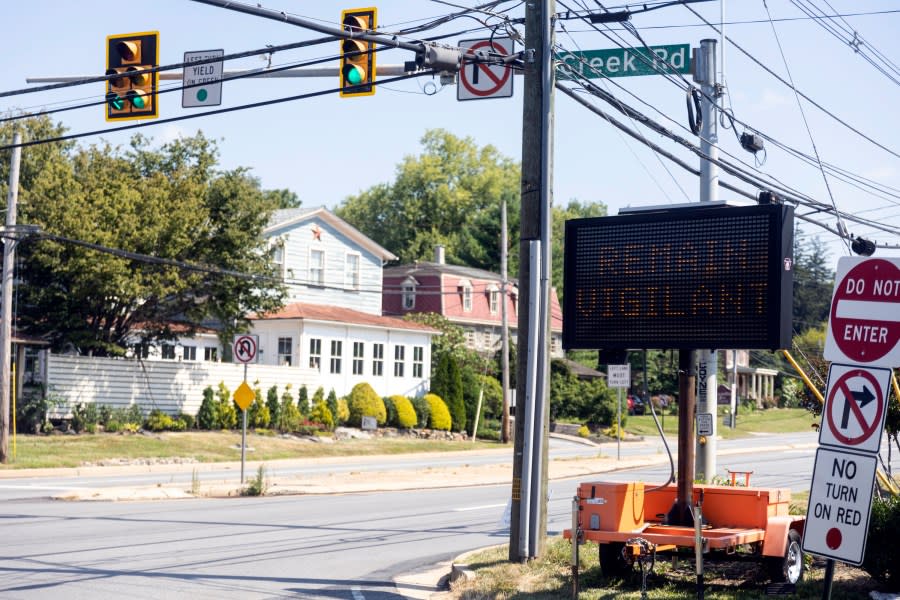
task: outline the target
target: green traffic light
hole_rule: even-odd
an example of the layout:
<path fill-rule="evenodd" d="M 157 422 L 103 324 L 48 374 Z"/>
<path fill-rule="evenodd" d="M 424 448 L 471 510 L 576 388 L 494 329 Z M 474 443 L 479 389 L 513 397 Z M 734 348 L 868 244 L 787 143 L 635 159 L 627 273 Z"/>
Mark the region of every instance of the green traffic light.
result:
<path fill-rule="evenodd" d="M 131 103 L 134 108 L 138 109 L 142 109 L 146 108 L 147 104 L 147 99 L 145 93 L 139 90 L 130 90 L 127 94 L 127 98 Z"/>
<path fill-rule="evenodd" d="M 115 93 L 110 92 L 106 96 L 106 101 L 113 109 L 118 110 L 122 110 L 124 107 L 124 101 L 122 97 Z"/>
<path fill-rule="evenodd" d="M 360 85 L 365 79 L 365 70 L 361 67 L 357 65 L 346 65 L 344 69 L 344 78 L 347 83 L 351 85 Z"/>

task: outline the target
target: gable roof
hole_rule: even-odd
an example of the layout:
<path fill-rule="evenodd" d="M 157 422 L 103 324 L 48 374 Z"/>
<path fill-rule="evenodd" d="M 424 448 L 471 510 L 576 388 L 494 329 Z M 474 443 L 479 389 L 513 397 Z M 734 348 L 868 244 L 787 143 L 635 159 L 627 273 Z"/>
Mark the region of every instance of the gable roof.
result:
<path fill-rule="evenodd" d="M 362 326 L 418 331 L 435 334 L 439 334 L 439 331 L 426 325 L 414 322 L 396 318 L 370 314 L 346 308 L 304 303 L 293 303 L 285 306 L 280 310 L 262 315 L 252 314 L 247 317 L 251 320 L 283 320 L 292 319 L 314 321 L 334 322 Z"/>
<path fill-rule="evenodd" d="M 268 225 L 263 231 L 264 236 L 276 235 L 280 230 L 291 228 L 298 224 L 315 219 L 320 219 L 345 236 L 359 246 L 384 261 L 396 260 L 398 257 L 372 240 L 357 229 L 324 207 L 313 209 L 299 208 L 275 210 Z"/>
<path fill-rule="evenodd" d="M 384 270 L 384 277 L 400 277 L 430 274 L 434 275 L 443 274 L 448 274 L 470 279 L 501 282 L 502 278 L 500 274 L 479 268 L 442 263 L 418 261 L 412 264 L 406 264 L 387 267 Z M 514 278 L 508 278 L 508 282 L 512 285 L 516 285 L 518 281 Z"/>

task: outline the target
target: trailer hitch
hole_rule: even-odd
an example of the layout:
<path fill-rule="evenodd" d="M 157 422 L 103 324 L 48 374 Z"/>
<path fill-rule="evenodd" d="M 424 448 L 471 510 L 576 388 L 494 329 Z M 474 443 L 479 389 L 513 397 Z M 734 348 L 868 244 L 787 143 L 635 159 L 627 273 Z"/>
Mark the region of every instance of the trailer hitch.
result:
<path fill-rule="evenodd" d="M 654 568 L 656 555 L 656 545 L 643 538 L 635 537 L 627 540 L 622 550 L 623 558 L 627 561 L 635 561 L 639 566 L 642 580 L 641 593 L 642 600 L 647 600 L 647 578 Z"/>

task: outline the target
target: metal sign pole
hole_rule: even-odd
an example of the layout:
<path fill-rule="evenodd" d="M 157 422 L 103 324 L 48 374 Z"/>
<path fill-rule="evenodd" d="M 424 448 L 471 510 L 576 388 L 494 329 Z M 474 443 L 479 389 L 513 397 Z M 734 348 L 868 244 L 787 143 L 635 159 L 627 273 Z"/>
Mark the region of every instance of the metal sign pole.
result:
<path fill-rule="evenodd" d="M 245 480 L 245 468 L 246 446 L 247 415 L 247 410 L 242 408 L 242 430 L 241 453 L 241 475 L 240 479 L 242 486 Z M 245 362 L 244 367 L 244 382 L 247 382 L 247 365 Z"/>
<path fill-rule="evenodd" d="M 620 460 L 621 440 L 621 415 L 622 393 L 622 389 L 620 386 L 617 390 L 617 426 L 616 430 L 617 440 L 617 460 Z"/>
<path fill-rule="evenodd" d="M 823 600 L 830 600 L 831 598 L 832 583 L 834 574 L 835 562 L 833 559 L 827 559 L 826 564 L 826 570 L 824 576 Z"/>

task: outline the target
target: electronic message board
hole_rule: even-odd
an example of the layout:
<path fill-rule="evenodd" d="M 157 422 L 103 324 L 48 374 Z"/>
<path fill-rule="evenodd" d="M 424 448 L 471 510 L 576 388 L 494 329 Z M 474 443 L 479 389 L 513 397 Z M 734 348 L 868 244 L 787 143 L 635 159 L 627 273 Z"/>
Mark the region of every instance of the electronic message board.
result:
<path fill-rule="evenodd" d="M 565 242 L 563 345 L 566 349 L 696 349 L 707 348 L 776 349 L 790 347 L 791 333 L 793 272 L 792 268 L 793 208 L 779 204 L 728 206 L 721 203 L 704 203 L 614 216 L 571 220 L 566 223 Z"/>

